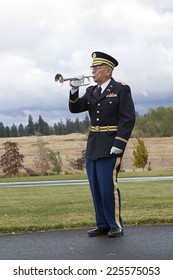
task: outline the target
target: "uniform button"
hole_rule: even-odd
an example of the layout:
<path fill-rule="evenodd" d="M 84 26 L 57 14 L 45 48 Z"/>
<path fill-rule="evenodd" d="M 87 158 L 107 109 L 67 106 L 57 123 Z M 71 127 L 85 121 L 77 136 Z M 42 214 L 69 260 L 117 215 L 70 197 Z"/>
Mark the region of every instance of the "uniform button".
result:
<path fill-rule="evenodd" d="M 101 111 L 97 111 L 97 114 L 101 113 L 99 112 Z"/>
<path fill-rule="evenodd" d="M 98 103 L 98 106 L 100 106 L 100 103 Z"/>
<path fill-rule="evenodd" d="M 99 121 L 99 118 L 97 118 L 96 121 Z"/>
<path fill-rule="evenodd" d="M 110 104 L 112 104 L 112 101 L 110 101 Z"/>

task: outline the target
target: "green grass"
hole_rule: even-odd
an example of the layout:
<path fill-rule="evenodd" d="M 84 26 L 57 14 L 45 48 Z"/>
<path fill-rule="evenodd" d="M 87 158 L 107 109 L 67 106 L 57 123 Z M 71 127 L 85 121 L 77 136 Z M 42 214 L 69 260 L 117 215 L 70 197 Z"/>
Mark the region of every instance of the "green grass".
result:
<path fill-rule="evenodd" d="M 61 180 L 67 180 L 86 179 L 88 175 L 84 174 L 75 174 L 63 175 L 59 174 L 61 175 L 40 176 L 17 177 L 7 178 L 0 178 L 0 183 L 7 182 L 19 182 L 38 181 L 45 181 L 50 180 L 48 181 Z M 146 171 L 142 171 L 138 170 L 140 171 L 130 172 L 120 172 L 119 174 L 119 178 L 145 177 L 149 177 L 156 176 L 156 177 L 161 176 L 173 176 L 173 170 L 158 170 Z"/>
<path fill-rule="evenodd" d="M 47 181 L 64 180 L 70 180 L 83 179 L 87 178 L 86 174 L 77 174 L 71 175 L 73 174 L 65 175 L 61 175 L 61 174 L 59 175 L 41 176 L 31 176 L 25 177 L 27 176 L 5 178 L 3 177 L 0 178 L 0 183 L 7 182 L 20 182 L 37 181 Z"/>
<path fill-rule="evenodd" d="M 144 171 L 138 170 L 139 171 L 129 172 L 120 172 L 119 175 L 120 178 L 125 178 L 142 177 L 150 177 L 167 176 L 173 176 L 173 170 L 153 170 L 149 171 L 145 170 Z"/>
<path fill-rule="evenodd" d="M 90 227 L 95 226 L 95 221 L 93 205 L 89 187 L 88 185 L 74 185 L 72 186 L 31 187 L 21 188 L 20 187 L 12 188 L 6 187 L 0 188 L 0 232 L 3 233 L 36 231 L 62 229 Z M 173 223 L 173 181 L 154 181 L 150 182 L 119 183 L 122 199 L 122 214 L 124 225 L 135 225 Z"/>

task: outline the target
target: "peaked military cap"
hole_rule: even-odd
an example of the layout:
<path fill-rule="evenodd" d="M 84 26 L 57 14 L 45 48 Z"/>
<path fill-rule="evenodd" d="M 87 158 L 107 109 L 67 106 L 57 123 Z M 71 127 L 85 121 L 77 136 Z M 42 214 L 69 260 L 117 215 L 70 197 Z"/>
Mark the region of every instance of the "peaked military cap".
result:
<path fill-rule="evenodd" d="M 91 56 L 92 56 L 93 60 L 92 67 L 95 66 L 99 65 L 104 64 L 108 65 L 113 68 L 117 66 L 118 66 L 118 61 L 116 59 L 109 55 L 105 53 L 97 51 L 93 52 Z"/>

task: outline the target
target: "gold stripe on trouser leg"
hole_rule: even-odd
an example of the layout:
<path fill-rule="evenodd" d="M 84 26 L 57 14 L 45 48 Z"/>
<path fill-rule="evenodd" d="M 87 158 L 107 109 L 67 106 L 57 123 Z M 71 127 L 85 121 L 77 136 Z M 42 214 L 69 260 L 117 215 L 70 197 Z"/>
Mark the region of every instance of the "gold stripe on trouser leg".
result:
<path fill-rule="evenodd" d="M 122 228 L 120 221 L 120 204 L 118 191 L 117 184 L 117 167 L 118 169 L 121 162 L 121 158 L 119 157 L 117 157 L 115 166 L 113 172 L 114 189 L 115 203 L 115 220 L 117 224 L 120 227 L 118 228 Z"/>

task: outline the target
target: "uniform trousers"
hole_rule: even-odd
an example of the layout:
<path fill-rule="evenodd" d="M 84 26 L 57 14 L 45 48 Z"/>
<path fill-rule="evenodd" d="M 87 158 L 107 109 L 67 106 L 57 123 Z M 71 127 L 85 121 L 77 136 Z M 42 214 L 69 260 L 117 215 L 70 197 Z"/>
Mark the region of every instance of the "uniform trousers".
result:
<path fill-rule="evenodd" d="M 109 157 L 96 160 L 92 160 L 86 159 L 86 168 L 89 181 L 90 187 L 91 192 L 95 209 L 96 223 L 99 228 L 109 229 L 122 228 L 121 209 L 121 202 L 120 191 L 117 187 L 117 179 L 118 173 L 120 168 L 121 158 L 116 156 L 114 157 Z"/>

